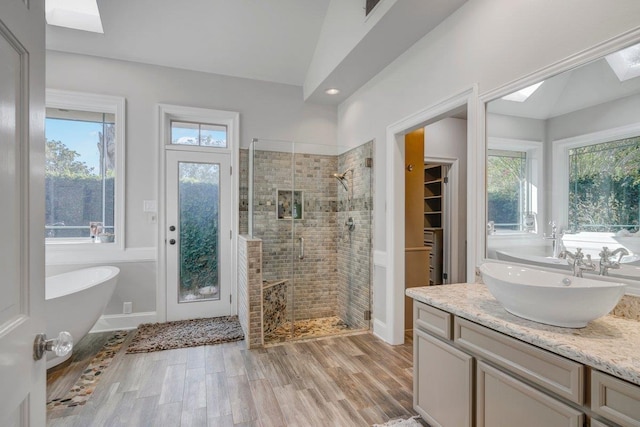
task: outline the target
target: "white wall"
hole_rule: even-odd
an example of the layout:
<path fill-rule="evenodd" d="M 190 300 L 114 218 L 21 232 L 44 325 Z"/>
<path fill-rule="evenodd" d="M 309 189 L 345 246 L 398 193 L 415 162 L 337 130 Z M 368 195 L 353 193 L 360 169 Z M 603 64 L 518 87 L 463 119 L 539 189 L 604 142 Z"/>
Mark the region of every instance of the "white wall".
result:
<path fill-rule="evenodd" d="M 625 126 L 640 123 L 640 117 L 638 113 L 640 110 L 640 93 L 620 99 L 552 118 L 546 121 L 547 135 L 550 142 L 557 140 L 601 131 Z"/>
<path fill-rule="evenodd" d="M 458 164 L 459 176 L 457 177 L 459 197 L 458 203 L 458 219 L 457 223 L 451 225 L 452 229 L 455 228 L 458 234 L 457 244 L 460 251 L 464 251 L 466 236 L 466 228 L 467 217 L 466 213 L 467 187 L 467 121 L 462 119 L 452 118 L 446 118 L 425 127 L 425 147 L 424 152 L 425 158 L 435 158 L 458 159 Z M 464 254 L 460 253 L 458 260 L 459 264 L 459 268 L 456 275 L 449 271 L 449 277 L 464 277 L 464 271 L 466 263 Z"/>
<path fill-rule="evenodd" d="M 157 200 L 158 178 L 158 142 L 157 103 L 164 103 L 184 106 L 236 111 L 240 113 L 240 147 L 247 148 L 252 138 L 270 138 L 336 145 L 336 107 L 304 104 L 301 87 L 210 74 L 108 59 L 49 51 L 47 55 L 47 88 L 122 96 L 126 98 L 126 219 L 127 225 L 126 246 L 129 253 L 139 249 L 147 255 L 135 266 L 135 260 L 128 255 L 116 258 L 114 262 L 117 266 L 120 258 L 126 258 L 128 263 L 106 314 L 122 313 L 122 301 L 133 301 L 134 311 L 155 309 L 155 261 L 149 266 L 148 253 L 155 253 L 157 232 L 156 225 L 148 223 L 142 208 L 144 200 Z M 48 271 L 69 269 L 70 260 L 61 259 L 58 253 L 55 258 L 48 257 Z M 53 268 L 52 264 L 65 265 Z M 81 267 L 74 261 L 73 267 Z"/>
<path fill-rule="evenodd" d="M 519 117 L 500 114 L 491 113 L 486 116 L 486 133 L 488 137 L 533 141 L 545 141 L 546 137 L 546 121 L 543 120 Z"/>
<path fill-rule="evenodd" d="M 640 3 L 636 0 L 565 0 L 560 2 L 552 0 L 520 1 L 506 0 L 471 0 L 338 107 L 338 143 L 342 145 L 356 145 L 372 139 L 376 141 L 374 220 L 374 250 L 386 251 L 385 183 L 386 127 L 411 114 L 434 105 L 463 91 L 476 84 L 482 94 L 636 27 L 640 21 Z M 380 288 L 380 281 L 375 278 L 374 296 L 385 295 L 384 288 Z M 385 315 L 374 311 L 374 317 Z"/>

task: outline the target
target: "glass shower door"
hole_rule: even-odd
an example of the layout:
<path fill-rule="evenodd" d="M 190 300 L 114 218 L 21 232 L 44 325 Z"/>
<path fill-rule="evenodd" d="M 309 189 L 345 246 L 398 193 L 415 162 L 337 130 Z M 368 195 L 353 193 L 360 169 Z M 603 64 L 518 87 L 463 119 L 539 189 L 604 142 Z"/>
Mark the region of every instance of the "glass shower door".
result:
<path fill-rule="evenodd" d="M 249 189 L 250 209 L 250 235 L 262 239 L 263 319 L 263 335 L 265 344 L 289 340 L 331 335 L 369 328 L 371 296 L 371 142 L 349 150 L 331 146 L 263 140 L 253 142 L 249 157 L 252 176 Z"/>

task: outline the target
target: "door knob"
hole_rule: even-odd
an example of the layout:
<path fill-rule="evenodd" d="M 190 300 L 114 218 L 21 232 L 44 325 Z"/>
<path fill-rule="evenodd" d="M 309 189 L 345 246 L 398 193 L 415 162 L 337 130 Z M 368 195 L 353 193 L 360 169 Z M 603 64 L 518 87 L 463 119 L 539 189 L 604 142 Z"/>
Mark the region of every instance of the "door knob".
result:
<path fill-rule="evenodd" d="M 40 360 L 47 351 L 54 351 L 57 356 L 64 356 L 70 353 L 73 348 L 73 338 L 69 332 L 63 331 L 59 333 L 57 338 L 47 340 L 46 334 L 42 333 L 36 335 L 33 348 L 33 356 L 34 360 Z"/>
<path fill-rule="evenodd" d="M 169 242 L 171 245 L 175 245 L 176 241 L 175 239 L 170 239 Z"/>

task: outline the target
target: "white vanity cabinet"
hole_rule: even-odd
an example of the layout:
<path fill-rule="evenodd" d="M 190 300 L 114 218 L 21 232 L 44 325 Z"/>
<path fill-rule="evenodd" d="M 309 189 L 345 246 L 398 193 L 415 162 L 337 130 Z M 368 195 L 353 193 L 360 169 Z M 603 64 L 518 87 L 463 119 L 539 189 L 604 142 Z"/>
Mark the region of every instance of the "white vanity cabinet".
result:
<path fill-rule="evenodd" d="M 640 387 L 496 331 L 421 302 L 414 300 L 414 408 L 431 426 L 454 427 L 493 427 L 497 426 L 544 427 L 640 427 Z"/>

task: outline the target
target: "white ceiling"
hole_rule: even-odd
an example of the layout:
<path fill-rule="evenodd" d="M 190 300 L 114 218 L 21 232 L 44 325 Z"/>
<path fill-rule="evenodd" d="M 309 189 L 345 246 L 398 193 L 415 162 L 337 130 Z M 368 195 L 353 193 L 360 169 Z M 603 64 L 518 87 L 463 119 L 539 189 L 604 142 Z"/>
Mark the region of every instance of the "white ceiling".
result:
<path fill-rule="evenodd" d="M 572 70 L 567 71 L 547 79 L 526 101 L 521 103 L 499 99 L 490 102 L 487 107 L 489 112 L 514 116 L 545 120 L 640 93 L 640 78 L 635 78 L 622 82 L 618 78 L 605 59 L 602 58 Z"/>
<path fill-rule="evenodd" d="M 323 70 L 322 78 L 304 98 L 312 102 L 337 104 L 360 87 L 422 37 L 464 4 L 468 0 L 382 0 L 368 18 L 364 14 L 365 0 L 97 0 L 105 34 L 92 33 L 47 25 L 47 49 L 172 67 L 300 86 L 305 85 L 312 66 L 314 71 Z M 312 62 L 318 41 L 334 40 L 348 54 L 334 64 Z M 326 25 L 325 19 L 341 20 L 346 26 L 336 33 L 336 25 Z M 333 98 L 323 92 L 328 87 L 338 87 L 342 92 Z M 351 40 L 354 31 L 365 34 L 358 40 Z M 327 10 L 338 11 L 331 18 Z"/>
<path fill-rule="evenodd" d="M 47 49 L 111 58 L 295 85 L 302 85 L 313 54 L 330 0 L 97 0 L 105 34 L 98 34 L 47 25 Z"/>

